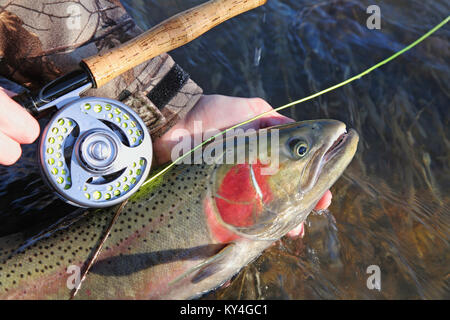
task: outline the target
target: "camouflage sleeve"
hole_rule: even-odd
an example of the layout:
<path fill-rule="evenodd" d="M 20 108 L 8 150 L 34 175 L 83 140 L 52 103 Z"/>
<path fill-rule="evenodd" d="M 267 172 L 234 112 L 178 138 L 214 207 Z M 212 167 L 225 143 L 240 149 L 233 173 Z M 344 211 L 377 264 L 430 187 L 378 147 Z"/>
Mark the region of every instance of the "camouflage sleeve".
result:
<path fill-rule="evenodd" d="M 133 38 L 142 32 L 125 10 L 118 0 L 75 1 L 71 0 L 52 0 L 40 1 L 18 0 L 0 0 L 0 75 L 13 81 L 29 89 L 36 89 L 53 79 L 78 67 L 79 63 L 82 59 L 119 45 Z M 153 138 L 157 138 L 165 132 L 187 113 L 196 103 L 202 94 L 202 90 L 181 67 L 177 65 L 169 55 L 163 54 L 136 67 L 98 89 L 91 89 L 85 94 L 111 98 L 120 100 L 138 112 L 148 127 Z"/>

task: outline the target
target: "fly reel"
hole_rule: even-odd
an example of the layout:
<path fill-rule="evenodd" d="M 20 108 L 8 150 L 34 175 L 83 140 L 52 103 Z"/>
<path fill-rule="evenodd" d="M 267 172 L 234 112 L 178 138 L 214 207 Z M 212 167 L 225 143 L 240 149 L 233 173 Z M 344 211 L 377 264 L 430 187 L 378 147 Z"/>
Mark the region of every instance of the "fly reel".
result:
<path fill-rule="evenodd" d="M 95 97 L 80 98 L 80 94 L 91 88 L 98 88 L 116 77 L 148 60 L 185 44 L 198 37 L 215 26 L 241 13 L 263 5 L 267 0 L 212 0 L 169 18 L 134 39 L 130 40 L 117 48 L 83 59 L 79 68 L 52 81 L 36 92 L 24 92 L 12 98 L 34 116 L 38 117 L 45 110 L 56 107 L 58 110 L 44 130 L 39 145 L 40 166 L 44 178 L 62 199 L 74 205 L 84 207 L 104 207 L 111 206 L 125 200 L 135 192 L 144 181 L 150 170 L 152 157 L 152 142 L 145 125 L 138 115 L 125 105 L 115 100 Z"/>
<path fill-rule="evenodd" d="M 39 158 L 43 177 L 60 198 L 73 205 L 84 207 L 98 208 L 111 206 L 123 201 L 136 192 L 147 176 L 151 167 L 152 155 L 152 145 L 151 138 L 144 123 L 136 113 L 127 106 L 118 101 L 105 98 L 93 97 L 87 97 L 73 101 L 59 110 L 52 118 L 43 131 L 39 145 Z"/>

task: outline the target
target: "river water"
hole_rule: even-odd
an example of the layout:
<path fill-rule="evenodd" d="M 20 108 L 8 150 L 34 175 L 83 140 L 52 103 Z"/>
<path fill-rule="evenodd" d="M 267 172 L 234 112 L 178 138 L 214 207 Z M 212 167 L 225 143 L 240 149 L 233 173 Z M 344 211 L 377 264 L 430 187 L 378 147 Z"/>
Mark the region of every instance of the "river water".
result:
<path fill-rule="evenodd" d="M 332 187 L 333 201 L 328 211 L 321 215 L 313 214 L 308 218 L 305 238 L 294 240 L 284 238 L 267 251 L 256 261 L 242 270 L 227 286 L 207 295 L 207 299 L 391 299 L 450 298 L 449 285 L 450 160 L 449 121 L 450 71 L 449 26 L 445 26 L 420 45 L 399 58 L 353 83 L 283 112 L 296 120 L 330 118 L 341 120 L 359 132 L 361 138 L 357 154 L 342 178 Z M 174 58 L 206 92 L 245 97 L 262 97 L 275 107 L 306 96 L 338 83 L 372 66 L 415 40 L 445 18 L 450 11 L 450 3 L 444 0 L 372 1 L 337 1 L 269 0 L 267 5 L 228 21 L 195 41 L 171 53 Z M 203 2 L 196 0 L 125 0 L 124 5 L 141 27 L 145 29 L 178 12 Z M 366 23 L 369 16 L 366 12 L 367 6 L 376 4 L 381 10 L 381 29 L 368 30 Z M 378 266 L 381 275 L 380 290 L 367 285 L 368 278 Z"/>

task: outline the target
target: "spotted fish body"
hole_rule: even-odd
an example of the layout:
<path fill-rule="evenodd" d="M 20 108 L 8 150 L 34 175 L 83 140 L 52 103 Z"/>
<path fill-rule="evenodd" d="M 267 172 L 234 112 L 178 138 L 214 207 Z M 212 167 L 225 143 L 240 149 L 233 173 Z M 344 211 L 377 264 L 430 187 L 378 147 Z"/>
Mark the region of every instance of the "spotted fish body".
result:
<path fill-rule="evenodd" d="M 94 265 L 83 282 L 76 298 L 84 299 L 181 299 L 196 297 L 224 283 L 275 241 L 304 220 L 323 194 L 343 172 L 355 153 L 358 138 L 355 132 L 344 135 L 345 125 L 335 120 L 317 120 L 286 125 L 267 130 L 269 136 L 274 129 L 279 130 L 280 168 L 274 175 L 262 175 L 265 159 L 258 159 L 257 163 L 179 165 L 164 175 L 158 186 L 144 187 L 125 205 Z M 24 244 L 20 234 L 0 238 L 0 299 L 66 299 L 70 297 L 77 268 L 82 271 L 112 220 L 117 207 L 87 213 L 73 222 L 63 223 L 50 232 L 42 234 L 36 241 Z M 306 141 L 308 153 L 301 157 L 293 153 L 293 141 Z M 340 139 L 345 142 L 335 144 Z"/>

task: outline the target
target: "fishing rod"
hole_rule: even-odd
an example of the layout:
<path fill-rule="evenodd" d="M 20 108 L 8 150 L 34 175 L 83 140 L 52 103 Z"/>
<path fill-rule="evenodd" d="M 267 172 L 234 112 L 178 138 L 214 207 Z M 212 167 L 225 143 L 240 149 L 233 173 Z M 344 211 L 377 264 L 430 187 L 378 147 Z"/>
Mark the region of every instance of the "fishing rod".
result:
<path fill-rule="evenodd" d="M 131 108 L 116 100 L 99 97 L 79 97 L 82 93 L 91 88 L 98 88 L 127 71 L 150 59 L 179 47 L 195 39 L 219 24 L 240 14 L 265 4 L 267 0 L 212 0 L 180 13 L 164 21 L 133 39 L 111 50 L 83 59 L 80 64 L 80 68 L 54 80 L 35 92 L 25 92 L 12 98 L 37 118 L 52 112 L 52 117 L 45 127 L 39 141 L 38 155 L 41 173 L 45 181 L 56 194 L 65 201 L 75 206 L 97 208 L 112 206 L 129 198 L 142 185 L 150 171 L 153 153 L 151 137 L 142 119 Z"/>

